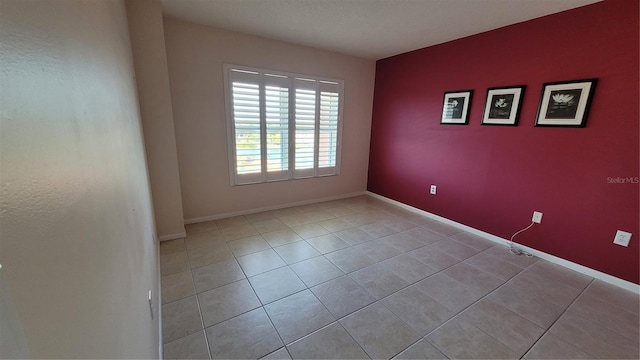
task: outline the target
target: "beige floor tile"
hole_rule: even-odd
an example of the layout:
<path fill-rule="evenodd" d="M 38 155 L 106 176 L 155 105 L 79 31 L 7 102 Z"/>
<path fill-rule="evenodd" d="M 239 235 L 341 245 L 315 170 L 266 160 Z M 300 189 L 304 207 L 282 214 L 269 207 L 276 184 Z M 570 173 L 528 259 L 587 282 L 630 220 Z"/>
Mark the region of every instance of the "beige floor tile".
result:
<path fill-rule="evenodd" d="M 305 214 L 299 213 L 295 214 L 288 215 L 280 216 L 279 215 L 279 219 L 283 222 L 289 227 L 302 225 L 311 223 L 315 222 L 314 220 L 309 217 Z"/>
<path fill-rule="evenodd" d="M 332 219 L 321 221 L 317 223 L 330 232 L 335 232 L 347 229 L 354 227 L 351 223 L 349 223 L 341 218 L 334 218 L 336 219 Z"/>
<path fill-rule="evenodd" d="M 360 269 L 348 275 L 357 282 L 377 299 L 383 298 L 409 285 L 410 284 L 381 264 L 375 264 L 368 267 Z"/>
<path fill-rule="evenodd" d="M 396 232 L 400 232 L 411 229 L 417 226 L 413 223 L 409 221 L 407 221 L 397 217 L 391 217 L 393 218 L 388 218 L 381 220 L 377 221 L 380 223 L 396 231 Z"/>
<path fill-rule="evenodd" d="M 460 260 L 464 260 L 480 252 L 479 250 L 470 247 L 462 244 L 454 240 L 449 239 L 445 239 L 429 245 L 431 247 L 447 254 L 454 258 Z"/>
<path fill-rule="evenodd" d="M 281 246 L 287 244 L 295 242 L 302 240 L 300 236 L 291 229 L 282 229 L 284 230 L 279 230 L 262 234 L 262 237 L 273 247 Z"/>
<path fill-rule="evenodd" d="M 327 281 L 343 275 L 344 273 L 326 258 L 323 256 L 319 256 L 296 263 L 290 266 L 290 267 L 306 285 L 308 287 L 312 287 Z"/>
<path fill-rule="evenodd" d="M 246 223 L 248 224 L 238 225 L 226 228 L 222 228 L 221 231 L 226 241 L 231 241 L 239 239 L 247 238 L 251 236 L 258 235 L 258 232 L 252 224 Z"/>
<path fill-rule="evenodd" d="M 227 242 L 230 249 L 236 257 L 239 257 L 271 248 L 271 246 L 259 235 L 257 235 L 248 237 Z"/>
<path fill-rule="evenodd" d="M 350 246 L 348 244 L 333 234 L 323 235 L 305 240 L 320 252 L 320 253 L 325 254 L 348 247 Z"/>
<path fill-rule="evenodd" d="M 254 222 L 252 223 L 255 229 L 260 233 L 265 233 L 279 230 L 288 229 L 288 226 L 279 219 L 275 218 L 261 221 Z"/>
<path fill-rule="evenodd" d="M 339 323 L 336 322 L 305 337 L 289 345 L 288 347 L 293 359 L 370 359 L 362 349 L 349 335 Z"/>
<path fill-rule="evenodd" d="M 327 230 L 321 226 L 317 224 L 307 224 L 303 225 L 296 226 L 291 228 L 295 233 L 303 239 L 307 239 L 323 235 L 330 234 Z"/>
<path fill-rule="evenodd" d="M 374 237 L 362 230 L 358 228 L 352 228 L 350 229 L 342 230 L 335 233 L 335 235 L 339 237 L 346 242 L 351 245 L 355 245 L 369 241 L 374 239 Z"/>
<path fill-rule="evenodd" d="M 639 359 L 639 352 L 638 341 L 632 341 L 581 317 L 571 312 L 565 312 L 549 330 L 550 333 L 576 346 L 582 350 L 598 358 L 609 359 Z"/>
<path fill-rule="evenodd" d="M 200 331 L 195 333 L 163 345 L 163 359 L 209 359 L 209 352 L 208 350 L 204 331 Z"/>
<path fill-rule="evenodd" d="M 161 277 L 162 285 L 162 300 L 163 304 L 171 302 L 180 299 L 188 297 L 195 294 L 190 270 L 178 273 Z"/>
<path fill-rule="evenodd" d="M 197 302 L 195 295 L 187 298 L 186 298 L 169 303 L 162 306 L 162 329 L 163 343 L 168 343 L 172 341 L 197 332 L 203 329 Z"/>
<path fill-rule="evenodd" d="M 269 304 L 264 307 L 269 316 L 285 344 L 288 344 L 329 324 L 335 320 L 334 318 L 319 300 L 315 297 L 311 291 L 306 290 Z"/>
<path fill-rule="evenodd" d="M 185 251 L 186 250 L 185 243 L 185 239 L 175 239 L 177 240 L 161 241 L 160 244 L 160 255 L 165 255 L 173 253 Z"/>
<path fill-rule="evenodd" d="M 187 249 L 204 248 L 208 248 L 215 247 L 218 243 L 226 241 L 225 240 L 222 234 L 219 230 L 214 230 L 212 231 L 192 234 L 188 234 L 185 240 L 185 242 Z"/>
<path fill-rule="evenodd" d="M 527 359 L 578 359 L 593 359 L 594 357 L 575 346 L 547 332 L 530 350 L 524 357 Z"/>
<path fill-rule="evenodd" d="M 351 247 L 343 249 L 324 255 L 328 259 L 346 273 L 349 273 L 360 269 L 375 263 L 375 261 L 369 257 L 357 248 Z"/>
<path fill-rule="evenodd" d="M 424 339 L 422 339 L 416 343 L 397 355 L 394 359 L 408 359 L 406 360 L 415 359 L 448 359 L 445 355 L 440 352 L 437 348 Z"/>
<path fill-rule="evenodd" d="M 161 275 L 164 276 L 181 272 L 188 271 L 190 268 L 188 256 L 186 251 L 181 251 L 160 256 L 161 271 Z"/>
<path fill-rule="evenodd" d="M 193 279 L 197 293 L 199 293 L 246 278 L 242 270 L 235 259 L 231 259 L 229 260 L 197 268 L 192 270 Z"/>
<path fill-rule="evenodd" d="M 376 300 L 372 295 L 359 285 L 352 279 L 347 276 L 344 276 L 328 281 L 310 289 L 333 315 L 337 319 L 341 318 L 370 304 Z"/>
<path fill-rule="evenodd" d="M 232 253 L 237 257 L 246 255 L 271 248 L 271 247 L 260 235 L 256 235 L 241 239 L 230 241 L 228 243 Z"/>
<path fill-rule="evenodd" d="M 492 291 L 505 282 L 485 272 L 464 263 L 459 263 L 441 272 L 442 273 L 464 284 L 470 289 L 482 294 L 485 295 Z"/>
<path fill-rule="evenodd" d="M 205 221 L 207 222 L 202 222 L 190 224 L 186 224 L 185 227 L 187 234 L 192 234 L 205 232 L 210 231 L 217 230 L 218 228 L 215 222 L 216 221 Z"/>
<path fill-rule="evenodd" d="M 276 269 L 248 278 L 251 284 L 262 304 L 267 304 L 285 297 L 300 291 L 306 289 L 305 285 L 295 274 L 289 267 L 283 267 Z"/>
<path fill-rule="evenodd" d="M 339 217 L 357 213 L 357 211 L 347 206 L 340 206 L 336 207 L 326 208 L 325 210 L 329 213 L 337 217 Z"/>
<path fill-rule="evenodd" d="M 425 244 L 431 244 L 447 239 L 447 237 L 441 234 L 432 231 L 423 227 L 417 227 L 410 229 L 403 232 L 405 234 L 407 234 L 419 240 Z"/>
<path fill-rule="evenodd" d="M 494 292 L 490 294 L 487 298 L 499 304 L 508 308 L 514 312 L 545 329 L 549 328 L 560 316 L 563 313 L 564 309 L 536 295 L 535 292 L 527 291 L 505 284 Z"/>
<path fill-rule="evenodd" d="M 304 240 L 276 247 L 274 249 L 287 264 L 292 264 L 314 257 L 321 255 L 317 250 Z"/>
<path fill-rule="evenodd" d="M 278 268 L 287 265 L 272 248 L 240 257 L 237 259 L 245 274 L 248 277 L 254 276 L 264 272 Z"/>
<path fill-rule="evenodd" d="M 384 299 L 382 302 L 385 306 L 422 336 L 427 334 L 455 315 L 455 313 L 426 294 L 415 286 L 411 286 Z"/>
<path fill-rule="evenodd" d="M 425 243 L 417 239 L 411 235 L 405 232 L 393 234 L 382 238 L 377 240 L 394 248 L 403 253 L 405 253 L 425 246 Z"/>
<path fill-rule="evenodd" d="M 234 257 L 232 253 L 226 243 L 222 244 L 219 244 L 214 247 L 197 248 L 188 250 L 189 259 L 190 265 L 192 269 L 199 267 L 224 261 L 233 259 Z"/>
<path fill-rule="evenodd" d="M 407 253 L 416 259 L 424 263 L 438 271 L 445 269 L 461 261 L 429 246 L 420 248 Z"/>
<path fill-rule="evenodd" d="M 450 321 L 425 338 L 445 354 L 448 358 L 465 359 L 511 359 L 518 358 L 518 355 L 507 347 L 469 322 L 455 318 Z"/>
<path fill-rule="evenodd" d="M 509 280 L 523 270 L 522 268 L 501 260 L 485 253 L 484 251 L 465 260 L 464 263 L 473 266 L 502 280 L 505 281 Z"/>
<path fill-rule="evenodd" d="M 594 278 L 591 277 L 549 262 L 545 260 L 540 260 L 526 270 L 534 273 L 542 278 L 552 281 L 577 289 L 581 291 L 585 289 Z"/>
<path fill-rule="evenodd" d="M 599 280 L 594 280 L 585 291 L 584 294 L 592 296 L 605 301 L 631 312 L 638 314 L 640 310 L 640 296 L 636 293 L 618 287 Z"/>
<path fill-rule="evenodd" d="M 638 314 L 630 312 L 604 301 L 588 295 L 582 294 L 577 299 L 569 308 L 568 310 L 578 315 L 607 329 L 615 332 L 631 340 L 637 341 L 640 337 L 639 327 L 640 321 Z"/>
<path fill-rule="evenodd" d="M 431 222 L 431 223 L 424 225 L 424 227 L 430 230 L 448 237 L 455 235 L 461 232 L 462 232 L 462 230 L 458 228 L 441 222 L 435 221 Z"/>
<path fill-rule="evenodd" d="M 216 220 L 215 221 L 216 224 L 219 229 L 231 228 L 233 227 L 245 225 L 249 223 L 245 216 L 233 216 L 235 217 L 230 217 L 222 219 Z"/>
<path fill-rule="evenodd" d="M 437 273 L 417 283 L 416 286 L 422 291 L 440 303 L 452 310 L 458 312 L 480 299 L 484 294 L 466 286 L 466 285 L 442 273 Z"/>
<path fill-rule="evenodd" d="M 364 243 L 354 247 L 375 261 L 380 262 L 398 255 L 402 254 L 403 252 L 381 241 L 385 238 L 383 238 Z"/>
<path fill-rule="evenodd" d="M 565 308 L 578 296 L 581 291 L 572 287 L 556 282 L 541 276 L 527 269 L 517 275 L 508 282 L 508 284 L 537 295 L 563 308 Z"/>
<path fill-rule="evenodd" d="M 414 283 L 423 279 L 436 272 L 436 270 L 421 262 L 408 254 L 403 254 L 384 261 L 379 264 L 391 271 L 410 284 Z"/>
<path fill-rule="evenodd" d="M 379 303 L 376 303 L 358 311 L 338 321 L 360 345 L 367 353 L 371 358 L 380 359 L 388 359 L 399 353 L 420 338 L 420 335 L 413 330 L 383 305 Z"/>
<path fill-rule="evenodd" d="M 379 238 L 390 235 L 397 232 L 391 228 L 379 223 L 375 222 L 370 224 L 363 225 L 357 228 L 366 232 L 374 238 Z"/>
<path fill-rule="evenodd" d="M 261 307 L 206 329 L 211 355 L 213 359 L 256 359 L 266 355 L 283 346 L 283 344 L 265 312 Z"/>
<path fill-rule="evenodd" d="M 252 288 L 247 280 L 240 280 L 240 281 L 219 287 L 199 294 L 198 298 L 203 320 L 206 327 L 216 324 L 256 308 L 261 305 Z"/>
<path fill-rule="evenodd" d="M 317 222 L 332 219 L 336 217 L 336 216 L 325 210 L 320 209 L 312 211 L 302 213 L 313 222 Z"/>
<path fill-rule="evenodd" d="M 459 318 L 464 321 L 468 321 L 512 350 L 519 356 L 523 356 L 528 349 L 541 337 L 545 330 L 508 309 L 490 300 L 483 299 L 469 308 L 459 315 Z"/>
<path fill-rule="evenodd" d="M 459 242 L 465 245 L 476 249 L 481 251 L 492 247 L 496 245 L 496 243 L 480 236 L 476 235 L 466 232 L 461 232 L 454 235 L 450 237 L 450 238 Z"/>

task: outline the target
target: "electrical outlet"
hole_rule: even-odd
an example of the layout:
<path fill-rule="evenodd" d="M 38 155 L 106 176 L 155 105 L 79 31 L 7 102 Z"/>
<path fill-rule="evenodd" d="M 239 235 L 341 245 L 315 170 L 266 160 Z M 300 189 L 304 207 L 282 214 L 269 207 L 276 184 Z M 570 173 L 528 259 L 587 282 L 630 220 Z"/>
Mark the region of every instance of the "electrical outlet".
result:
<path fill-rule="evenodd" d="M 534 211 L 532 219 L 532 222 L 537 223 L 541 223 L 542 218 L 543 214 L 543 213 L 535 211 Z"/>
<path fill-rule="evenodd" d="M 430 193 L 431 195 L 435 195 L 436 193 L 436 185 L 431 185 L 430 188 Z"/>
<path fill-rule="evenodd" d="M 627 247 L 629 243 L 632 236 L 632 233 L 627 232 L 619 230 L 618 229 L 614 238 L 614 244 L 620 245 L 626 247 Z"/>

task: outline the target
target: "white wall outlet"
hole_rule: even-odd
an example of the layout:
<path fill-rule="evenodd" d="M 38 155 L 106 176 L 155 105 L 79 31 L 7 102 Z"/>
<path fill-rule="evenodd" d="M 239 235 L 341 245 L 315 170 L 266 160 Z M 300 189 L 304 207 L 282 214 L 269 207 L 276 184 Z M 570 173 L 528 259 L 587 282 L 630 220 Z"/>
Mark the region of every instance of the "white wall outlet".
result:
<path fill-rule="evenodd" d="M 617 230 L 613 243 L 619 245 L 626 247 L 627 247 L 629 243 L 632 236 L 632 233 L 627 232 L 619 230 Z"/>
<path fill-rule="evenodd" d="M 435 195 L 436 193 L 436 185 L 431 185 L 430 188 L 430 193 L 431 195 Z"/>
<path fill-rule="evenodd" d="M 543 213 L 535 211 L 534 211 L 532 219 L 532 222 L 537 223 L 541 223 L 542 218 L 543 214 Z"/>

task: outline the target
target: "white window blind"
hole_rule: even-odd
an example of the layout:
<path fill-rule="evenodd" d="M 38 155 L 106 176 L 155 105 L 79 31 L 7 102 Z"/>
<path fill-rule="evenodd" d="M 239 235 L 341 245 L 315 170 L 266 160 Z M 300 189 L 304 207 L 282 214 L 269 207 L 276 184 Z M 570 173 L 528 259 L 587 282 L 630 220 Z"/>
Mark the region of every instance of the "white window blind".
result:
<path fill-rule="evenodd" d="M 321 176 L 335 175 L 339 173 L 343 83 L 338 80 L 291 74 L 231 65 L 224 65 L 225 78 L 230 170 L 232 184 L 236 185 Z"/>

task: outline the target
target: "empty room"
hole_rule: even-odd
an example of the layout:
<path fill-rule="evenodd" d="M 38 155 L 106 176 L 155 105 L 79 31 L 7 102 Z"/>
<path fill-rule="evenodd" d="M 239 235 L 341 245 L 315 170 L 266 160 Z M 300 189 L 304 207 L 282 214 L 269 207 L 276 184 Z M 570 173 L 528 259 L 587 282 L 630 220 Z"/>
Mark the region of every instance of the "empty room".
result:
<path fill-rule="evenodd" d="M 0 0 L 0 358 L 224 359 L 639 359 L 640 296 L 640 6 L 635 0 Z"/>

